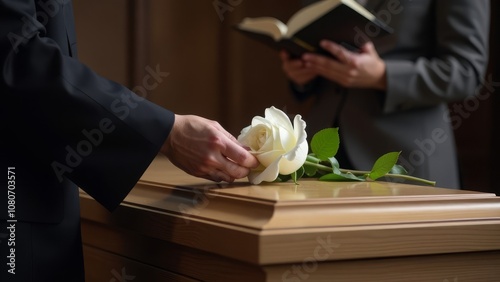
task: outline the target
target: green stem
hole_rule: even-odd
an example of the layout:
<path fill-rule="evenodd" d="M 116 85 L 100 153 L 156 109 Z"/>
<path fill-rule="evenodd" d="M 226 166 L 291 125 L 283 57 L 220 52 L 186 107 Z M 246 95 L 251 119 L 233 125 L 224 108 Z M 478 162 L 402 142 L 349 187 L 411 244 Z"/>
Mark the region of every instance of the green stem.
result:
<path fill-rule="evenodd" d="M 355 175 L 366 175 L 370 173 L 370 171 L 366 171 L 354 170 L 345 169 L 339 168 L 339 170 L 343 173 L 347 173 L 349 172 Z"/>
<path fill-rule="evenodd" d="M 332 168 L 328 166 L 327 166 L 317 163 L 306 160 L 304 164 L 305 165 L 317 168 L 317 169 L 328 172 L 332 172 Z"/>
<path fill-rule="evenodd" d="M 399 178 L 408 180 L 412 181 L 421 182 L 428 185 L 435 186 L 436 182 L 420 178 L 407 175 L 399 174 L 391 174 L 389 173 L 384 176 L 386 177 Z M 304 164 L 305 165 L 310 166 L 326 172 L 333 173 L 332 168 L 328 166 L 317 163 L 316 164 L 316 160 L 319 161 L 319 160 L 313 157 L 309 158 L 309 155 L 307 159 Z M 345 169 L 340 168 L 339 170 L 343 173 L 351 173 L 355 175 L 366 175 L 370 174 L 370 171 L 351 170 Z"/>
<path fill-rule="evenodd" d="M 332 173 L 333 172 L 331 167 L 317 163 L 306 160 L 304 164 L 305 165 L 309 166 L 314 167 L 320 170 Z M 350 170 L 340 168 L 339 170 L 343 173 L 345 173 L 349 172 L 355 175 L 363 175 L 371 173 L 368 171 Z"/>
<path fill-rule="evenodd" d="M 306 160 L 306 162 L 317 163 L 321 162 L 321 160 L 311 155 L 307 155 Z"/>
<path fill-rule="evenodd" d="M 407 175 L 399 174 L 389 174 L 389 173 L 384 176 L 386 177 L 399 178 L 408 180 L 412 181 L 421 182 L 428 185 L 433 186 L 437 185 L 436 184 L 436 182 L 425 179 L 420 178 Z"/>

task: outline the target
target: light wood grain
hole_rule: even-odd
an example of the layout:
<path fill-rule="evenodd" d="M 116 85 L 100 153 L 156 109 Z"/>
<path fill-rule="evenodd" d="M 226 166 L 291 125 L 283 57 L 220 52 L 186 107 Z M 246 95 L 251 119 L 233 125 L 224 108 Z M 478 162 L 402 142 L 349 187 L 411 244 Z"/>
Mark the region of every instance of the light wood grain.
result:
<path fill-rule="evenodd" d="M 163 157 L 158 157 L 152 164 L 135 187 L 116 211 L 111 214 L 82 191 L 81 198 L 84 242 L 88 247 L 130 258 L 139 262 L 204 281 L 225 281 L 222 277 L 233 279 L 228 281 L 303 281 L 304 277 L 287 270 L 298 269 L 311 276 L 311 281 L 332 281 L 327 277 L 345 277 L 337 281 L 364 281 L 347 279 L 352 276 L 369 281 L 401 281 L 401 276 L 409 277 L 409 281 L 432 281 L 413 279 L 404 273 L 415 275 L 426 261 L 423 256 L 444 267 L 433 267 L 431 272 L 424 274 L 438 281 L 453 281 L 454 277 L 461 277 L 459 281 L 487 281 L 499 272 L 488 263 L 479 263 L 479 258 L 466 267 L 455 267 L 465 263 L 468 254 L 476 258 L 484 256 L 495 262 L 499 260 L 500 241 L 500 199 L 493 194 L 384 182 L 351 183 L 347 182 L 335 183 L 301 179 L 298 186 L 292 183 L 271 183 L 255 186 L 242 179 L 232 184 L 220 184 L 189 176 L 172 165 Z M 386 272 L 378 270 L 380 260 L 401 265 L 401 269 Z M 370 272 L 355 272 L 358 266 L 366 267 Z M 202 266 L 197 265 L 208 259 L 214 262 Z M 243 273 L 248 280 L 236 278 Z M 450 258 L 442 260 L 438 255 L 446 255 Z M 228 266 L 232 271 L 221 271 Z"/>
<path fill-rule="evenodd" d="M 86 245 L 84 249 L 86 269 L 86 281 L 167 281 L 190 282 L 200 281 L 186 276 L 171 272 L 120 256 L 94 248 L 90 246 Z"/>

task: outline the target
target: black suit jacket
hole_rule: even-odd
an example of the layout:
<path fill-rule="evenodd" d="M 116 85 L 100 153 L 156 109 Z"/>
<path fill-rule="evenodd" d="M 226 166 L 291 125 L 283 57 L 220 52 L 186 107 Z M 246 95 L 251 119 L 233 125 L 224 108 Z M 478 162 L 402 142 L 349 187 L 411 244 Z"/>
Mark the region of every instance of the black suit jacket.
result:
<path fill-rule="evenodd" d="M 174 121 L 174 114 L 136 95 L 123 86 L 101 77 L 76 59 L 76 41 L 71 0 L 0 0 L 0 129 L 4 137 L 0 139 L 0 170 L 3 170 L 4 179 L 0 181 L 0 281 L 83 281 L 80 231 L 79 227 L 78 186 L 110 210 L 118 206 L 134 185 L 156 155 L 170 131 Z M 6 220 L 15 218 L 15 275 L 8 273 L 7 257 L 11 252 L 8 239 L 13 234 L 6 228 L 14 223 Z M 15 180 L 10 187 L 15 196 L 15 212 L 8 214 L 7 167 L 14 167 Z"/>

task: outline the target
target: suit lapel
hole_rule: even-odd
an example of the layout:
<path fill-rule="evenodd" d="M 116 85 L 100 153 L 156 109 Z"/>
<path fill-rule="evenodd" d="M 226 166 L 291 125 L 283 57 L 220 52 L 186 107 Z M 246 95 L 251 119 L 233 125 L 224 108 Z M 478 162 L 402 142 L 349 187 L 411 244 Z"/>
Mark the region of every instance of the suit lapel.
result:
<path fill-rule="evenodd" d="M 72 2 L 68 0 L 66 0 L 63 4 L 63 9 L 66 32 L 67 42 L 69 49 L 70 54 L 69 55 L 73 57 L 77 57 L 76 42 L 77 42 L 76 38 L 76 34 L 74 21 L 73 12 Z"/>

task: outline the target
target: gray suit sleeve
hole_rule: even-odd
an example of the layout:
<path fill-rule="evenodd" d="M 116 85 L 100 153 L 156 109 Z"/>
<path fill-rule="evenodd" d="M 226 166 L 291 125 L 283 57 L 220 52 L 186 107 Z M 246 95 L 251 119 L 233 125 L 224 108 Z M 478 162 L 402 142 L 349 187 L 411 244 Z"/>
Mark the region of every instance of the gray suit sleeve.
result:
<path fill-rule="evenodd" d="M 474 94 L 478 88 L 485 73 L 488 57 L 489 11 L 489 0 L 439 0 L 434 3 L 434 17 L 435 27 L 434 34 L 428 34 L 435 43 L 433 56 L 420 57 L 414 61 L 406 60 L 386 60 L 387 80 L 388 90 L 387 88 L 384 108 L 384 112 L 389 113 L 404 110 L 432 106 L 442 103 L 447 103 L 462 100 Z"/>

